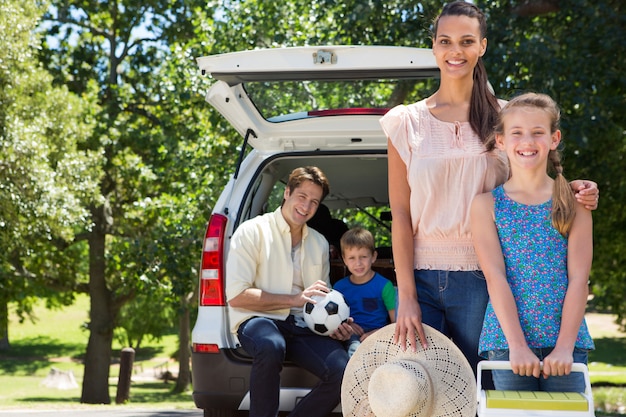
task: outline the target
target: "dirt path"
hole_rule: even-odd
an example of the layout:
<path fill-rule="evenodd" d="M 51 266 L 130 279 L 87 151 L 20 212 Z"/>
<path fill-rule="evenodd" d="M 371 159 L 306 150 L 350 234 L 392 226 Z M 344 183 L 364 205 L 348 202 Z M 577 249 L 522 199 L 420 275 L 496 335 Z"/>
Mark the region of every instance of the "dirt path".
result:
<path fill-rule="evenodd" d="M 611 337 L 620 338 L 626 338 L 626 333 L 619 330 L 619 326 L 615 322 L 616 316 L 611 314 L 591 313 L 587 313 L 585 317 L 590 333 L 593 338 Z"/>

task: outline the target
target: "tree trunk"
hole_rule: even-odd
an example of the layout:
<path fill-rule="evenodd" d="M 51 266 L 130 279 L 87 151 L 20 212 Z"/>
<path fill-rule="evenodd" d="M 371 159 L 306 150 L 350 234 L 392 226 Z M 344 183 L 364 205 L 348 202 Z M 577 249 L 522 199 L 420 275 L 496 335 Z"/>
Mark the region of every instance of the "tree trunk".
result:
<path fill-rule="evenodd" d="M 179 315 L 179 347 L 178 351 L 179 371 L 175 386 L 173 390 L 174 393 L 181 393 L 186 391 L 191 380 L 190 358 L 191 354 L 190 349 L 190 315 L 189 311 L 191 298 L 183 295 L 181 298 L 181 307 Z"/>
<path fill-rule="evenodd" d="M 0 351 L 9 351 L 10 347 L 8 332 L 9 317 L 8 314 L 8 301 L 4 299 L 0 301 Z M 0 297 L 1 298 L 5 297 Z"/>
<path fill-rule="evenodd" d="M 82 388 L 81 403 L 96 404 L 110 404 L 109 381 L 110 362 L 112 355 L 113 332 L 115 315 L 113 311 L 112 296 L 106 284 L 105 267 L 105 260 L 106 216 L 104 216 L 104 207 L 100 207 L 93 211 L 95 227 L 89 239 L 89 284 L 90 308 L 89 339 L 85 359 L 85 368 Z"/>
<path fill-rule="evenodd" d="M 519 16 L 524 17 L 532 17 L 544 15 L 550 13 L 557 13 L 560 9 L 559 0 L 527 0 L 520 3 L 512 9 L 513 13 Z"/>

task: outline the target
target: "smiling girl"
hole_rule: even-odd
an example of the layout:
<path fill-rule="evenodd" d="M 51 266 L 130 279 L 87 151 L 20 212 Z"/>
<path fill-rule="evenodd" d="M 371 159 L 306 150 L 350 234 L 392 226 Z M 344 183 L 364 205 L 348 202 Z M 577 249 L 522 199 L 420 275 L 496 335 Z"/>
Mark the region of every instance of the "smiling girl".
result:
<path fill-rule="evenodd" d="M 494 371 L 494 382 L 497 390 L 558 391 L 583 392 L 585 387 L 582 373 L 570 373 L 573 362 L 587 363 L 587 352 L 594 347 L 584 319 L 592 257 L 592 213 L 575 202 L 574 194 L 564 177 L 557 148 L 561 140 L 559 126 L 560 112 L 555 102 L 548 95 L 529 93 L 512 99 L 502 110 L 493 137 L 495 146 L 505 152 L 510 164 L 511 176 L 506 182 L 491 192 L 478 195 L 473 201 L 471 209 L 471 228 L 476 252 L 487 282 L 490 299 L 485 315 L 479 351 L 491 360 L 510 360 L 512 371 Z M 554 179 L 546 173 L 549 166 L 556 172 Z"/>

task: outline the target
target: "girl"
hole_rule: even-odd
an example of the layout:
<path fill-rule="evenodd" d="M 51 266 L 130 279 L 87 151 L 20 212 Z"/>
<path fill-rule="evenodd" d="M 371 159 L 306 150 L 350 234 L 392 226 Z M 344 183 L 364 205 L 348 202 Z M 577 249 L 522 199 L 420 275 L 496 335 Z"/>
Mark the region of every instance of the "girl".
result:
<path fill-rule="evenodd" d="M 486 278 L 490 300 L 485 315 L 479 351 L 491 360 L 510 360 L 512 371 L 494 371 L 494 382 L 497 390 L 561 391 L 583 392 L 585 388 L 582 373 L 570 373 L 573 362 L 587 363 L 587 351 L 594 348 L 584 318 L 592 256 L 592 213 L 575 202 L 574 194 L 564 177 L 557 148 L 561 140 L 559 126 L 560 112 L 555 102 L 547 95 L 528 93 L 512 99 L 502 110 L 492 138 L 497 148 L 505 152 L 509 161 L 511 176 L 505 183 L 491 192 L 478 195 L 471 205 L 471 230 L 478 259 Z M 547 173 L 548 162 L 556 173 L 554 180 Z"/>
<path fill-rule="evenodd" d="M 405 350 L 408 342 L 414 347 L 417 337 L 425 347 L 422 321 L 452 338 L 475 370 L 478 362 L 478 342 L 488 298 L 486 284 L 472 244 L 469 222 L 469 208 L 475 195 L 491 190 L 505 181 L 509 174 L 506 160 L 497 153 L 487 152 L 484 144 L 491 132 L 502 104 L 488 88 L 486 73 L 482 59 L 487 47 L 485 16 L 474 4 L 458 1 L 446 5 L 433 24 L 433 53 L 440 71 L 440 87 L 433 95 L 420 102 L 394 107 L 380 121 L 388 138 L 389 194 L 392 217 L 392 235 L 393 255 L 398 287 L 398 302 L 395 339 Z M 578 200 L 588 208 L 596 208 L 598 191 L 596 183 L 576 181 L 571 184 Z"/>

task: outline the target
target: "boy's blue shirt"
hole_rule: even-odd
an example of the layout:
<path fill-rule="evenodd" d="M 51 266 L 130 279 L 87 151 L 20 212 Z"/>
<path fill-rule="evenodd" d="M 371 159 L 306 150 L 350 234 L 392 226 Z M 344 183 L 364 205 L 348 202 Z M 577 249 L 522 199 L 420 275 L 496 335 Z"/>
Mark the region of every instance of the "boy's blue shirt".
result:
<path fill-rule="evenodd" d="M 343 278 L 335 283 L 333 289 L 341 292 L 350 308 L 350 315 L 355 321 L 366 332 L 384 327 L 390 322 L 388 310 L 395 310 L 396 300 L 396 290 L 391 281 L 376 272 L 373 277 L 367 282 L 363 284 L 355 284 L 351 281 L 349 276 Z"/>

